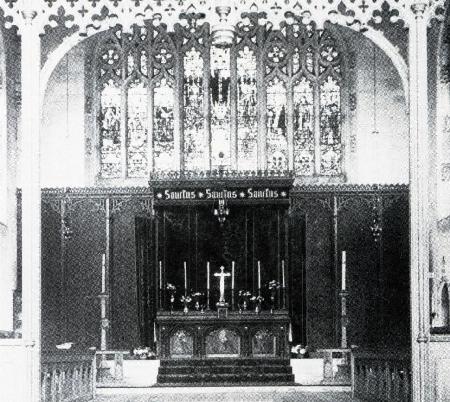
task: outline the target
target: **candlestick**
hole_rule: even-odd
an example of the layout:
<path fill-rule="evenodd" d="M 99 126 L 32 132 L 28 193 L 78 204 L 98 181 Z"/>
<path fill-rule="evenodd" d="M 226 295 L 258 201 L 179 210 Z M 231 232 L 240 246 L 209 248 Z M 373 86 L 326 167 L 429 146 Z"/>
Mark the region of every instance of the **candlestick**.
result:
<path fill-rule="evenodd" d="M 209 292 L 210 286 L 210 264 L 208 260 L 207 265 L 207 289 Z"/>
<path fill-rule="evenodd" d="M 162 261 L 159 261 L 159 287 L 161 291 L 162 289 Z"/>
<path fill-rule="evenodd" d="M 282 265 L 281 263 L 282 269 L 282 287 L 284 290 L 285 286 L 285 271 L 284 260 L 282 260 Z"/>
<path fill-rule="evenodd" d="M 346 289 L 346 251 L 342 251 L 342 272 L 341 270 L 342 276 L 341 280 L 342 290 L 345 291 Z"/>
<path fill-rule="evenodd" d="M 231 289 L 234 290 L 235 280 L 234 272 L 235 268 L 235 263 L 236 262 L 232 261 L 232 274 Z"/>
<path fill-rule="evenodd" d="M 186 261 L 184 261 L 184 283 L 185 295 L 187 292 L 187 268 Z"/>
<path fill-rule="evenodd" d="M 102 274 L 101 285 L 101 289 L 102 293 L 105 293 L 106 283 L 106 255 L 104 254 L 102 254 Z"/>
<path fill-rule="evenodd" d="M 258 261 L 257 265 L 258 263 L 258 290 L 262 289 L 261 288 L 261 278 L 260 265 L 260 261 Z"/>

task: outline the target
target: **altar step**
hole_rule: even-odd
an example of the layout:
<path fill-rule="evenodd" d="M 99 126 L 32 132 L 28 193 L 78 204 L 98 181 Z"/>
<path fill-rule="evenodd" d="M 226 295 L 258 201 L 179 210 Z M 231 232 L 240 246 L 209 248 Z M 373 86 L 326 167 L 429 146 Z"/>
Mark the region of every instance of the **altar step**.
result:
<path fill-rule="evenodd" d="M 203 384 L 274 384 L 285 385 L 294 384 L 294 375 L 289 360 L 281 359 L 258 359 L 252 358 L 244 359 L 185 359 L 166 361 L 162 360 L 160 366 L 157 378 L 158 385 L 170 385 L 197 386 Z"/>
<path fill-rule="evenodd" d="M 238 367 L 230 365 L 222 365 L 218 366 L 200 366 L 195 368 L 196 374 L 227 374 L 236 370 L 242 372 L 246 370 L 254 370 L 254 366 Z M 274 366 L 262 366 L 258 367 L 258 372 L 262 374 L 268 373 L 279 374 L 292 374 L 292 368 L 287 366 Z M 175 367 L 160 367 L 159 374 L 170 375 L 181 374 L 185 374 L 188 368 L 184 366 L 179 366 Z M 191 368 L 189 366 L 189 371 Z"/>

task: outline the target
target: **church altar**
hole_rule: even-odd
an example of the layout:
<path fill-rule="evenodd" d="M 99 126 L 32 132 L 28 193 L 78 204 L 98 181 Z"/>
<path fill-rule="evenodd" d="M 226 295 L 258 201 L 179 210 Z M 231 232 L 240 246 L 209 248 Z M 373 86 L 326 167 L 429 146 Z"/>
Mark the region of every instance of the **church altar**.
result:
<path fill-rule="evenodd" d="M 158 383 L 160 384 L 221 383 L 293 383 L 293 376 L 289 358 L 289 332 L 290 318 L 286 310 L 264 311 L 258 313 L 251 311 L 226 311 L 222 314 L 218 311 L 190 311 L 186 313 L 175 311 L 158 311 L 155 329 L 159 347 L 158 353 L 161 360 L 161 364 L 158 376 Z"/>

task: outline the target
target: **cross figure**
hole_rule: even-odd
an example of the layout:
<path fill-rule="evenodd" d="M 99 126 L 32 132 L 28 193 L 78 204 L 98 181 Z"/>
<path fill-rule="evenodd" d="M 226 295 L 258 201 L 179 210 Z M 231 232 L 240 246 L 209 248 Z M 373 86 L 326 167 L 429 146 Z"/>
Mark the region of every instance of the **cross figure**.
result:
<path fill-rule="evenodd" d="M 222 265 L 220 268 L 221 273 L 214 273 L 214 276 L 220 278 L 219 286 L 220 292 L 220 296 L 218 304 L 221 305 L 225 305 L 225 294 L 224 296 L 225 290 L 225 277 L 228 277 L 232 274 L 228 273 L 226 273 L 224 272 L 224 268 Z"/>

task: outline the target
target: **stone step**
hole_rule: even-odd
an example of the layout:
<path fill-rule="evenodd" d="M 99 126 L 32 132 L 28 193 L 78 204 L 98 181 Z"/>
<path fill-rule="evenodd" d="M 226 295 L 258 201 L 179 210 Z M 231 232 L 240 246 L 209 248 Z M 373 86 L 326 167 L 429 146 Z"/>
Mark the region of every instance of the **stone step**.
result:
<path fill-rule="evenodd" d="M 257 373 L 275 373 L 292 374 L 292 366 L 276 365 L 245 366 L 240 366 L 221 364 L 223 365 L 203 366 L 194 366 L 190 365 L 180 366 L 163 366 L 159 368 L 159 374 L 185 374 L 191 372 L 195 372 L 195 374 L 200 374 L 207 373 L 211 374 L 232 373 L 246 373 L 250 371 Z"/>
<path fill-rule="evenodd" d="M 246 383 L 264 383 L 268 382 L 273 383 L 294 383 L 294 374 L 272 373 L 255 373 L 249 372 L 238 374 L 233 373 L 221 374 L 213 374 L 209 373 L 199 374 L 194 373 L 188 374 L 158 374 L 158 384 L 183 384 L 187 385 L 197 383 L 195 384 L 204 383 L 226 383 L 228 384 L 233 383 L 237 384 Z"/>
<path fill-rule="evenodd" d="M 252 367 L 264 365 L 290 366 L 290 359 L 274 358 L 199 358 L 192 358 L 190 359 L 173 359 L 167 360 L 161 359 L 160 363 L 160 367 L 177 366 L 193 366 L 197 367 L 202 366 L 211 367 L 216 365 L 248 366 Z"/>

